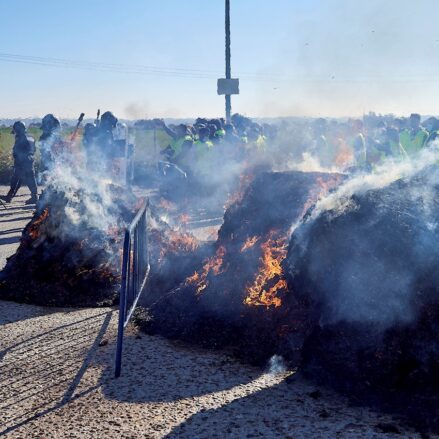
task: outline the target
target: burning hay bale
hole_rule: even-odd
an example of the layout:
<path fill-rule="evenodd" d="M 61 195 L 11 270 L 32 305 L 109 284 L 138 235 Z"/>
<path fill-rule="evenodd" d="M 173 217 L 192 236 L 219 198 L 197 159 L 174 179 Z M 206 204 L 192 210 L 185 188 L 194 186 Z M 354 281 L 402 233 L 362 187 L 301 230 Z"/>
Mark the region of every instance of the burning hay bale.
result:
<path fill-rule="evenodd" d="M 135 214 L 137 200 L 131 192 L 120 187 L 101 182 L 94 182 L 94 190 L 88 189 L 92 185 L 84 183 L 80 185 L 61 185 L 58 181 L 45 189 L 32 219 L 23 231 L 18 250 L 8 261 L 1 275 L 0 290 L 0 298 L 42 305 L 63 306 L 89 306 L 111 304 L 115 299 L 120 287 L 120 273 L 124 228 L 131 220 Z"/>
<path fill-rule="evenodd" d="M 413 400 L 414 395 L 421 395 L 432 409 L 439 410 L 438 392 L 439 336 L 439 226 L 439 172 L 437 167 L 430 167 L 406 180 L 399 180 L 385 187 L 372 189 L 349 197 L 338 197 L 336 192 L 323 206 L 318 204 L 308 220 L 298 227 L 292 235 L 286 263 L 290 289 L 298 293 L 309 304 L 308 321 L 312 330 L 305 344 L 303 354 L 305 370 L 314 377 L 328 381 L 339 387 L 363 392 L 371 388 L 395 392 L 399 403 L 414 411 L 420 400 Z"/>
<path fill-rule="evenodd" d="M 176 288 L 165 293 L 161 299 L 149 304 L 149 319 L 140 319 L 140 324 L 149 332 L 195 341 L 211 347 L 238 344 L 237 353 L 254 362 L 264 361 L 276 349 L 277 339 L 288 311 L 283 304 L 284 296 L 288 294 L 282 263 L 287 254 L 288 239 L 291 225 L 302 218 L 309 206 L 330 188 L 336 186 L 342 179 L 341 175 L 333 174 L 290 172 L 263 172 L 256 177 L 239 200 L 227 209 L 217 240 L 210 256 L 205 258 L 202 264 Z"/>
<path fill-rule="evenodd" d="M 205 257 L 209 254 L 210 248 L 209 244 L 201 242 L 192 234 L 176 228 L 172 228 L 169 224 L 162 220 L 158 214 L 157 208 L 153 205 L 151 208 L 151 219 L 149 227 L 149 238 L 150 260 L 151 267 L 150 276 L 145 293 L 140 299 L 140 304 L 149 303 L 158 299 L 165 292 L 169 291 L 182 282 L 200 265 Z"/>

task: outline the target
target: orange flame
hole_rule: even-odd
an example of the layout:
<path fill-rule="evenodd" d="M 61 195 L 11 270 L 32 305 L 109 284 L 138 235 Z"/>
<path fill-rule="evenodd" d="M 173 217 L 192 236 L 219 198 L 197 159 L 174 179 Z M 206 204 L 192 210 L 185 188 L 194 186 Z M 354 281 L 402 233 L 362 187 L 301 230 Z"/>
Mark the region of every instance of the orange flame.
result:
<path fill-rule="evenodd" d="M 223 264 L 223 259 L 226 253 L 226 247 L 220 246 L 213 257 L 207 259 L 204 264 L 201 274 L 196 272 L 191 276 L 186 279 L 185 285 L 196 285 L 196 294 L 198 295 L 209 286 L 209 282 L 207 278 L 210 272 L 211 272 L 216 276 L 225 271 L 222 266 Z"/>
<path fill-rule="evenodd" d="M 339 184 L 341 177 L 336 175 L 325 181 L 321 176 L 316 179 L 316 186 L 311 190 L 308 198 L 304 205 L 301 216 L 302 217 L 305 215 L 309 208 L 311 208 L 319 199 L 323 197 L 333 188 Z"/>
<path fill-rule="evenodd" d="M 189 253 L 194 252 L 198 248 L 199 244 L 198 240 L 190 233 L 181 233 L 171 230 L 166 235 L 167 239 L 161 251 L 160 256 L 161 260 L 168 253 L 173 253 L 175 254 L 180 252 Z"/>
<path fill-rule="evenodd" d="M 253 283 L 246 286 L 247 296 L 244 300 L 244 304 L 251 306 L 264 306 L 268 307 L 272 306 L 277 307 L 281 306 L 282 301 L 277 295 L 278 292 L 287 289 L 287 284 L 285 280 L 281 278 L 283 274 L 281 263 L 285 258 L 287 254 L 287 241 L 286 237 L 278 239 L 274 239 L 274 232 L 270 232 L 268 239 L 261 244 L 262 254 L 260 259 L 261 266 L 257 275 Z"/>
<path fill-rule="evenodd" d="M 34 240 L 39 237 L 41 233 L 40 231 L 40 227 L 43 222 L 47 219 L 49 215 L 49 211 L 48 207 L 46 207 L 41 214 L 29 227 L 29 233 L 30 237 Z"/>
<path fill-rule="evenodd" d="M 255 245 L 260 238 L 261 237 L 255 236 L 248 238 L 241 248 L 241 253 L 247 250 Z"/>
<path fill-rule="evenodd" d="M 253 180 L 254 179 L 254 175 L 253 174 L 245 173 L 240 176 L 239 186 L 236 192 L 230 195 L 224 206 L 226 209 L 228 208 L 234 204 L 241 202 L 244 196 L 245 192 L 247 188 Z"/>

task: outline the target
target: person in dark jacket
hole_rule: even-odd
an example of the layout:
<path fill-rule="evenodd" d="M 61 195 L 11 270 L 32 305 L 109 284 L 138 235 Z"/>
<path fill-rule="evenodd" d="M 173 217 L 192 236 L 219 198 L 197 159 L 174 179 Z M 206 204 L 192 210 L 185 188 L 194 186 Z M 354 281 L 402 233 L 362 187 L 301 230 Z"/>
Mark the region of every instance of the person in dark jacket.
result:
<path fill-rule="evenodd" d="M 43 117 L 41 125 L 42 134 L 39 139 L 39 146 L 41 157 L 41 172 L 45 172 L 51 169 L 54 163 L 55 156 L 61 153 L 63 146 L 63 142 L 60 133 L 61 128 L 59 120 L 52 114 L 48 114 Z"/>
<path fill-rule="evenodd" d="M 101 117 L 99 125 L 93 129 L 92 126 L 86 126 L 86 135 L 84 138 L 84 145 L 86 149 L 87 157 L 87 168 L 94 173 L 105 173 L 110 170 L 112 161 L 118 154 L 118 149 L 113 135 L 113 131 L 117 124 L 118 120 L 110 111 L 106 111 Z"/>
<path fill-rule="evenodd" d="M 13 148 L 14 168 L 9 191 L 6 196 L 0 196 L 1 199 L 9 203 L 16 194 L 21 185 L 23 184 L 27 185 L 31 193 L 31 198 L 26 201 L 25 204 L 34 204 L 38 201 L 37 190 L 34 168 L 35 142 L 33 138 L 27 135 L 26 128 L 23 122 L 18 121 L 13 124 L 12 132 L 15 136 L 15 142 Z"/>

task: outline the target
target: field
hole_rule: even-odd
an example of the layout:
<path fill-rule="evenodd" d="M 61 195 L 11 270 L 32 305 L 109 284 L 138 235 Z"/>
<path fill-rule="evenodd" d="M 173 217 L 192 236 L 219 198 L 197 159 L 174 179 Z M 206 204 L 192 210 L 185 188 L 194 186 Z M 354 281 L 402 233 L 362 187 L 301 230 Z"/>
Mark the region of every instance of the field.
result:
<path fill-rule="evenodd" d="M 161 130 L 156 131 L 131 128 L 129 132 L 131 142 L 135 143 L 135 174 L 138 180 L 145 177 L 155 169 L 155 165 L 160 158 L 160 151 L 169 144 L 169 137 Z M 0 184 L 5 184 L 9 183 L 13 167 L 12 150 L 14 139 L 10 127 L 0 127 Z M 29 127 L 28 134 L 38 141 L 42 131 L 36 127 Z M 63 131 L 63 137 L 68 140 L 73 129 L 66 127 Z M 40 160 L 39 150 L 37 141 L 36 171 L 38 171 Z M 81 137 L 82 132 L 79 132 L 79 140 Z"/>

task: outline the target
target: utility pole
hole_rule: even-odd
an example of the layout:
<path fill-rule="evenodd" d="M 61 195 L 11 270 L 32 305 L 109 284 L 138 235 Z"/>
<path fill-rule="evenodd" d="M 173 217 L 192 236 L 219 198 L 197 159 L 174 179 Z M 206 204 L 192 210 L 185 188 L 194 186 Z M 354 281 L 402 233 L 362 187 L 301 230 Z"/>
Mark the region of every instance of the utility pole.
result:
<path fill-rule="evenodd" d="M 225 0 L 225 76 L 227 80 L 231 80 L 231 48 L 230 25 L 230 0 Z M 226 122 L 229 123 L 231 116 L 231 95 L 226 93 L 225 98 L 225 104 Z"/>
<path fill-rule="evenodd" d="M 225 118 L 227 123 L 229 123 L 231 119 L 231 95 L 235 94 L 239 94 L 239 79 L 232 79 L 231 74 L 231 47 L 230 24 L 230 0 L 225 0 L 225 78 L 218 79 L 217 90 L 218 95 L 225 95 Z"/>

